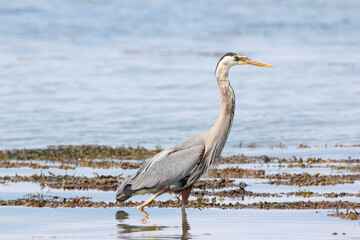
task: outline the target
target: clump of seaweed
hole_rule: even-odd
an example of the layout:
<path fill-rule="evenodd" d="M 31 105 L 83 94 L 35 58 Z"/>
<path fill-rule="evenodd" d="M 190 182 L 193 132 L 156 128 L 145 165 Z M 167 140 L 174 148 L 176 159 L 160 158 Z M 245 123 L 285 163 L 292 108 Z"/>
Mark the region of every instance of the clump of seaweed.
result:
<path fill-rule="evenodd" d="M 240 186 L 238 188 L 229 190 L 217 191 L 209 191 L 205 190 L 199 191 L 193 191 L 191 195 L 194 196 L 215 196 L 222 197 L 237 198 L 241 198 L 243 201 L 245 197 L 263 197 L 261 198 L 275 197 L 279 198 L 292 196 L 299 197 L 307 198 L 316 197 L 335 198 L 348 197 L 360 197 L 360 194 L 349 193 L 345 192 L 337 193 L 334 192 L 330 193 L 320 193 L 303 190 L 298 191 L 294 192 L 268 193 L 260 192 L 254 192 L 246 190 L 244 187 Z"/>
<path fill-rule="evenodd" d="M 327 165 L 326 167 L 336 170 L 343 170 L 351 172 L 360 172 L 360 165 L 353 165 L 347 166 L 331 165 Z"/>
<path fill-rule="evenodd" d="M 339 148 L 348 147 L 360 147 L 360 144 L 353 144 L 349 145 L 341 144 L 335 144 L 334 147 L 341 147 Z"/>
<path fill-rule="evenodd" d="M 279 144 L 274 146 L 273 148 L 287 149 L 287 146 L 284 144 L 280 142 Z"/>
<path fill-rule="evenodd" d="M 142 160 L 159 153 L 161 149 L 150 150 L 140 147 L 135 148 L 129 147 L 112 147 L 96 145 L 62 145 L 58 146 L 50 146 L 45 149 L 26 149 L 0 150 L 0 167 L 5 168 L 11 168 L 30 167 L 34 169 L 46 169 L 50 168 L 69 169 L 76 167 L 86 167 L 107 169 L 113 167 L 118 167 L 124 169 L 134 169 L 139 168 L 142 163 L 138 162 L 121 161 L 124 160 Z M 281 167 L 299 167 L 303 168 L 324 167 L 319 165 L 315 166 L 314 164 L 331 163 L 342 163 L 351 164 L 353 163 L 360 164 L 360 159 L 343 159 L 339 160 L 316 158 L 308 158 L 306 159 L 293 157 L 289 158 L 278 158 L 265 156 L 251 157 L 242 155 L 238 156 L 233 156 L 219 159 L 218 164 L 238 164 L 257 163 L 261 164 L 266 163 L 277 163 Z M 358 171 L 359 166 L 340 166 L 332 165 L 333 169 L 354 171 Z M 33 162 L 25 163 L 20 162 L 31 160 L 44 161 L 45 165 Z M 60 162 L 60 165 L 46 165 L 47 162 Z M 287 163 L 289 165 L 283 165 Z"/>
<path fill-rule="evenodd" d="M 66 170 L 72 169 L 73 171 L 75 168 L 74 166 L 70 166 L 65 164 L 58 165 L 54 165 L 48 166 L 50 165 L 45 165 L 37 163 L 29 162 L 12 162 L 9 160 L 0 160 L 0 168 L 21 168 L 26 167 L 34 169 L 47 169 L 54 168 Z"/>
<path fill-rule="evenodd" d="M 250 178 L 248 177 L 255 178 L 261 178 L 261 179 L 265 178 L 265 172 L 266 171 L 262 170 L 244 169 L 236 167 L 235 168 L 217 169 L 210 173 L 209 172 L 209 177 L 218 178 Z"/>
<path fill-rule="evenodd" d="M 103 191 L 115 191 L 120 181 L 124 179 L 122 175 L 116 176 L 107 175 L 109 176 L 99 175 L 95 177 L 76 176 L 66 175 L 56 175 L 52 174 L 47 176 L 43 174 L 35 174 L 30 176 L 17 176 L 19 175 L 11 176 L 4 176 L 0 177 L 0 183 L 11 182 L 39 182 L 42 187 L 49 187 L 54 189 L 75 190 L 84 190 L 95 189 Z"/>
<path fill-rule="evenodd" d="M 270 184 L 281 185 L 305 186 L 321 186 L 341 184 L 350 183 L 354 183 L 355 180 L 360 180 L 360 174 L 338 175 L 321 175 L 318 173 L 312 175 L 308 173 L 293 174 L 285 173 L 280 174 L 275 174 L 267 175 L 266 178 L 268 178 Z"/>
<path fill-rule="evenodd" d="M 0 150 L 0 160 L 49 160 L 55 161 L 68 160 L 91 159 L 130 159 L 141 160 L 152 156 L 160 152 L 162 149 L 148 150 L 142 147 L 133 148 L 131 147 L 112 147 L 96 145 L 61 145 L 59 146 L 50 146 L 45 149 L 28 149 Z"/>
<path fill-rule="evenodd" d="M 335 211 L 335 213 L 328 214 L 328 216 L 337 217 L 342 218 L 340 219 L 355 220 L 360 220 L 360 213 L 357 212 L 356 209 L 353 209 L 353 211 L 346 209 L 346 212 L 339 211 L 337 208 Z"/>
<path fill-rule="evenodd" d="M 310 148 L 310 146 L 304 144 L 300 144 L 300 146 L 299 144 L 297 148 L 303 149 L 306 148 Z"/>
<path fill-rule="evenodd" d="M 196 184 L 195 182 L 194 188 L 203 189 L 219 189 L 227 187 L 232 187 L 236 186 L 235 181 L 231 179 L 220 178 L 222 179 L 218 179 L 208 180 L 210 179 L 204 180 L 199 180 Z"/>
<path fill-rule="evenodd" d="M 360 208 L 360 203 L 344 201 L 320 201 L 316 202 L 308 201 L 286 202 L 260 202 L 244 204 L 238 202 L 234 203 L 222 203 L 221 199 L 213 198 L 210 199 L 200 195 L 196 200 L 192 200 L 188 202 L 187 207 L 192 208 L 208 208 L 231 209 L 310 209 L 332 209 L 336 208 L 351 209 Z M 104 208 L 109 207 L 134 207 L 139 205 L 139 202 L 126 201 L 121 203 L 117 202 L 91 201 L 91 198 L 87 197 L 80 197 L 66 198 L 55 196 L 45 196 L 41 194 L 37 194 L 35 195 L 30 195 L 14 200 L 0 200 L 0 206 L 14 206 L 37 207 L 50 207 L 54 208 L 59 207 L 71 208 L 78 207 L 92 207 L 96 208 L 100 207 Z M 181 206 L 178 200 L 169 200 L 165 201 L 155 201 L 150 204 L 149 207 L 159 207 L 164 208 L 173 207 L 177 208 Z"/>
<path fill-rule="evenodd" d="M 236 198 L 244 199 L 246 197 L 287 197 L 292 196 L 308 198 L 311 197 L 339 198 L 346 197 L 360 197 L 360 193 L 350 193 L 344 192 L 338 193 L 334 192 L 328 193 L 318 193 L 304 190 L 300 190 L 295 192 L 270 193 L 254 192 L 246 190 L 247 184 L 241 182 L 236 185 L 235 180 L 222 178 L 223 179 L 206 179 L 198 181 L 194 186 L 194 191 L 190 194 L 193 196 L 212 196 Z M 114 191 L 120 182 L 124 179 L 122 175 L 116 176 L 112 176 L 98 175 L 94 177 L 75 176 L 67 175 L 56 175 L 52 174 L 48 175 L 40 174 L 41 175 L 36 174 L 29 176 L 21 176 L 17 175 L 13 176 L 0 176 L 0 183 L 5 184 L 11 182 L 38 182 L 42 188 L 46 187 L 55 189 L 72 190 L 90 190 L 88 189 L 103 191 Z M 235 188 L 228 190 L 221 190 L 224 188 Z M 216 189 L 221 189 L 218 191 L 213 191 Z"/>
<path fill-rule="evenodd" d="M 0 183 L 19 182 L 39 182 L 43 187 L 47 187 L 55 189 L 74 190 L 85 190 L 94 189 L 104 191 L 114 191 L 118 185 L 124 178 L 122 174 L 117 176 L 106 175 L 98 175 L 94 177 L 77 176 L 67 175 L 58 175 L 52 174 L 48 175 L 42 174 L 35 174 L 28 176 L 21 176 L 17 175 L 13 176 L 0 176 Z M 203 189 L 219 189 L 227 187 L 231 187 L 236 186 L 234 180 L 221 178 L 223 179 L 201 180 L 197 182 L 194 186 L 194 188 Z"/>
<path fill-rule="evenodd" d="M 46 162 L 41 164 L 32 162 L 26 162 L 14 160 L 0 160 L 0 168 L 17 168 L 28 167 L 34 169 L 48 169 L 53 168 L 67 170 L 71 169 L 73 170 L 77 167 L 86 167 L 96 169 L 104 169 L 115 168 L 115 167 L 123 169 L 137 169 L 144 163 L 140 162 L 134 162 L 118 160 L 108 160 L 100 161 L 92 159 L 81 159 L 77 160 L 71 160 L 69 161 L 63 160 L 60 165 L 56 165 L 52 164 L 47 166 Z"/>
<path fill-rule="evenodd" d="M 252 157 L 241 155 L 236 155 L 238 156 L 233 156 L 222 158 L 219 159 L 218 163 L 221 164 L 239 164 L 258 163 L 264 163 L 277 162 L 278 160 L 278 158 L 272 157 L 271 158 L 265 155 L 257 157 Z"/>

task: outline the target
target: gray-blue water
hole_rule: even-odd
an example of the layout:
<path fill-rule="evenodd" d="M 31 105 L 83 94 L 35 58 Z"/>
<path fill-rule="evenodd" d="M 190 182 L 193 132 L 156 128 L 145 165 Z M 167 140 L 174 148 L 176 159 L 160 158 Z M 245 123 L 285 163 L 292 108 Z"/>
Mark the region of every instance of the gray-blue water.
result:
<path fill-rule="evenodd" d="M 14 0 L 0 3 L 0 149 L 44 147 L 61 144 L 101 144 L 113 146 L 124 145 L 154 147 L 158 145 L 166 147 L 211 127 L 218 115 L 218 101 L 219 95 L 214 74 L 214 69 L 219 58 L 228 51 L 238 51 L 257 60 L 272 64 L 274 68 L 260 68 L 252 66 L 239 66 L 231 69 L 230 78 L 237 97 L 236 113 L 227 148 L 238 144 L 254 142 L 268 148 L 281 142 L 294 147 L 300 144 L 315 146 L 342 144 L 360 144 L 360 3 L 356 0 L 333 1 L 321 0 L 288 1 L 284 0 L 210 1 L 49 1 L 36 1 Z"/>
<path fill-rule="evenodd" d="M 65 209 L 10 207 L 1 207 L 0 212 L 0 221 L 4 224 L 0 225 L 0 236 L 8 240 L 49 239 L 134 239 L 140 240 L 156 239 L 201 239 L 208 240 L 212 239 L 221 240 L 236 239 L 277 240 L 281 239 L 312 240 L 359 239 L 359 224 L 345 220 L 341 221 L 327 216 L 328 210 L 319 210 L 316 214 L 314 210 L 256 210 L 244 209 L 240 211 L 210 209 L 200 210 L 188 209 L 184 215 L 180 209 L 151 209 L 149 219 L 144 221 L 141 214 L 135 208 L 119 209 L 112 208 L 104 209 Z M 15 217 L 20 213 L 22 218 Z M 19 233 L 19 224 L 22 228 Z"/>

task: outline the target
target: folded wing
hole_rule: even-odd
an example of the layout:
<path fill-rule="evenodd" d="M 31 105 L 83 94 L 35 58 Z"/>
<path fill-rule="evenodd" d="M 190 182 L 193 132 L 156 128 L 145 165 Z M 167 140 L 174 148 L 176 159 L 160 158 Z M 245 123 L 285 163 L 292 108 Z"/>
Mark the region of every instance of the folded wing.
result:
<path fill-rule="evenodd" d="M 148 189 L 161 187 L 176 184 L 180 181 L 188 177 L 195 171 L 203 159 L 205 148 L 201 143 L 200 145 L 191 146 L 179 149 L 170 149 L 162 151 L 142 166 L 136 174 L 130 178 L 128 184 L 131 184 L 132 191 L 137 191 L 143 189 Z"/>

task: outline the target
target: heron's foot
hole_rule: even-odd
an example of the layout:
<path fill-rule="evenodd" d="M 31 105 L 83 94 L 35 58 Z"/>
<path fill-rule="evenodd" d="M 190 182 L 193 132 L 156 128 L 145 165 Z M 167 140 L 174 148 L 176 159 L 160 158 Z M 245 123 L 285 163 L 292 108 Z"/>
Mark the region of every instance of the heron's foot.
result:
<path fill-rule="evenodd" d="M 143 215 L 143 219 L 148 219 L 149 214 L 148 213 L 144 211 L 144 206 L 141 205 L 137 207 L 137 210 L 141 212 Z"/>

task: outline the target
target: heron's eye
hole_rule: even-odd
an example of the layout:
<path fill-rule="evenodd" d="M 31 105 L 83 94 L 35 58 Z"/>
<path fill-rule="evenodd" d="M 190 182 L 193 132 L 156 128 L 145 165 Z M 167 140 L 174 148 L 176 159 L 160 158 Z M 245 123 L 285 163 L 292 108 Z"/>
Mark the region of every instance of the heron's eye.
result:
<path fill-rule="evenodd" d="M 237 56 L 234 56 L 235 61 L 237 61 L 241 60 L 241 57 Z"/>

